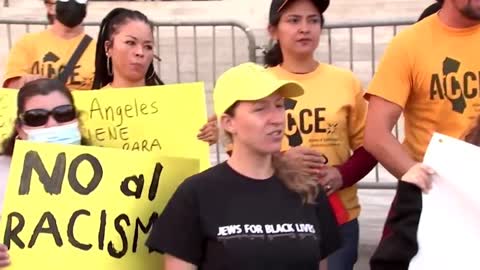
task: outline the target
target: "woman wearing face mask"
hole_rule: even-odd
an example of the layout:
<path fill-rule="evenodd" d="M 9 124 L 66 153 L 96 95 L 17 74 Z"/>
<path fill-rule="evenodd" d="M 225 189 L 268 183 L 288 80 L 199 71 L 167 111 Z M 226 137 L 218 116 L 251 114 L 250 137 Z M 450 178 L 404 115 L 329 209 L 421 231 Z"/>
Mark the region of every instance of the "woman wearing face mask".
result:
<path fill-rule="evenodd" d="M 75 109 L 73 97 L 68 88 L 62 83 L 53 79 L 39 79 L 26 84 L 19 90 L 17 98 L 17 117 L 15 121 L 15 128 L 11 135 L 3 143 L 3 152 L 0 156 L 0 214 L 2 210 L 5 188 L 8 177 L 11 159 L 14 149 L 16 139 L 47 143 L 74 144 L 85 144 L 80 133 L 76 109 Z M 0 245 L 0 267 L 9 264 L 8 254 L 5 246 Z"/>
<path fill-rule="evenodd" d="M 109 13 L 102 21 L 98 38 L 97 45 L 95 63 L 95 73 L 93 85 L 93 89 L 110 88 L 124 88 L 148 86 L 163 85 L 163 83 L 156 74 L 153 63 L 155 57 L 153 49 L 154 48 L 153 25 L 144 14 L 138 11 L 121 8 L 116 8 Z M 215 118 L 211 118 L 209 121 L 201 130 L 197 138 L 212 144 L 218 139 L 218 132 L 215 123 Z"/>
<path fill-rule="evenodd" d="M 27 34 L 17 41 L 10 51 L 3 86 L 7 88 L 13 88 L 18 89 L 28 82 L 40 78 L 58 78 L 59 76 L 68 77 L 64 79 L 69 89 L 80 90 L 89 90 L 92 86 L 94 71 L 94 63 L 95 47 L 94 42 L 90 42 L 77 61 L 73 66 L 73 71 L 68 74 L 64 75 L 65 67 L 76 50 L 85 38 L 89 38 L 85 33 L 82 23 L 86 15 L 87 9 L 87 0 L 62 0 L 52 1 L 45 1 L 48 14 L 52 16 L 53 20 L 52 25 L 45 30 L 40 32 Z"/>
<path fill-rule="evenodd" d="M 328 258 L 328 269 L 333 270 L 352 270 L 357 259 L 359 235 L 358 217 L 360 212 L 356 184 L 375 167 L 376 161 L 362 146 L 364 125 L 367 106 L 363 98 L 363 93 L 360 83 L 350 71 L 319 62 L 314 57 L 314 53 L 318 46 L 324 19 L 323 14 L 329 4 L 329 0 L 273 0 L 271 4 L 268 30 L 272 39 L 276 41 L 275 45 L 267 54 L 265 59 L 270 71 L 279 79 L 294 80 L 300 83 L 306 91 L 301 97 L 286 100 L 288 124 L 283 149 L 287 150 L 283 156 L 287 162 L 298 165 L 298 169 L 317 177 L 328 195 L 336 214 L 343 240 L 342 248 Z M 329 164 L 323 165 L 327 159 Z"/>
<path fill-rule="evenodd" d="M 248 63 L 230 69 L 218 79 L 214 92 L 214 107 L 228 140 L 232 142 L 233 152 L 229 160 L 186 180 L 178 188 L 152 229 L 147 245 L 152 249 L 165 254 L 165 270 L 190 270 L 201 269 L 208 270 L 260 269 L 319 270 L 319 262 L 339 247 L 340 241 L 336 221 L 325 194 L 314 178 L 291 170 L 275 156 L 280 150 L 285 122 L 284 98 L 302 95 L 303 89 L 296 83 L 278 80 L 262 67 Z"/>

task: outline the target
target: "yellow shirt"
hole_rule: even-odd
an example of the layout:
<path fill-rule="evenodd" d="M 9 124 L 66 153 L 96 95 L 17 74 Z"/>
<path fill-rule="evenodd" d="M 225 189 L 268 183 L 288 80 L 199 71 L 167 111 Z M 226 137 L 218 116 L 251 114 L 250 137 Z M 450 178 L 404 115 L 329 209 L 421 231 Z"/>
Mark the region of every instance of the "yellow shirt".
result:
<path fill-rule="evenodd" d="M 480 26 L 463 29 L 450 28 L 440 21 L 439 17 L 435 14 L 404 30 L 393 39 L 385 53 L 377 71 L 369 87 L 366 99 L 370 95 L 375 95 L 398 105 L 404 110 L 405 122 L 405 137 L 404 145 L 415 160 L 422 161 L 425 152 L 434 131 L 454 137 L 461 138 L 467 128 L 471 126 L 471 121 L 480 113 Z"/>
<path fill-rule="evenodd" d="M 11 49 L 9 55 L 6 72 L 3 84 L 9 79 L 22 76 L 28 74 L 39 74 L 48 78 L 56 78 L 67 63 L 80 42 L 84 36 L 83 34 L 71 39 L 66 40 L 55 35 L 48 29 L 42 32 L 25 34 Z M 92 88 L 95 65 L 95 58 L 96 42 L 93 40 L 86 49 L 74 68 L 73 73 L 67 82 L 67 88 L 78 90 L 89 90 Z"/>
<path fill-rule="evenodd" d="M 359 80 L 350 71 L 325 64 L 320 64 L 315 71 L 307 74 L 297 74 L 291 73 L 279 66 L 270 69 L 279 79 L 294 80 L 301 84 L 305 91 L 304 95 L 294 99 L 286 99 L 286 115 L 287 119 L 286 136 L 282 144 L 282 150 L 286 150 L 290 147 L 299 146 L 309 147 L 326 155 L 330 166 L 339 165 L 347 161 L 351 155 L 352 151 L 362 146 L 365 121 L 367 106 Z M 357 195 L 357 188 L 355 184 L 354 186 L 341 190 L 338 193 L 345 207 L 348 211 L 350 220 L 357 218 L 360 212 L 360 208 Z"/>

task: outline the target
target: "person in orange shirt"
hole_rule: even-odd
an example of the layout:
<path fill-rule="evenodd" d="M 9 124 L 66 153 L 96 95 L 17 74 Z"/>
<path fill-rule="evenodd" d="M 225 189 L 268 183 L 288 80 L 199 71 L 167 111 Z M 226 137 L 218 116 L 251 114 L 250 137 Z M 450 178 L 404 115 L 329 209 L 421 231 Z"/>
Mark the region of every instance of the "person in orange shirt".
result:
<path fill-rule="evenodd" d="M 93 89 L 118 88 L 126 88 L 147 86 L 162 85 L 164 84 L 157 75 L 154 68 L 153 61 L 156 57 L 153 50 L 154 46 L 153 25 L 147 17 L 139 11 L 122 8 L 116 8 L 109 12 L 101 23 L 96 47 L 95 68 L 95 75 L 93 81 Z M 218 140 L 218 131 L 215 117 L 211 117 L 207 123 L 201 129 L 198 136 L 200 140 L 213 144 Z"/>
<path fill-rule="evenodd" d="M 335 211 L 342 235 L 343 248 L 328 257 L 328 270 L 352 270 L 358 255 L 359 227 L 357 219 L 360 213 L 356 184 L 375 167 L 376 161 L 362 146 L 363 140 L 364 124 L 367 108 L 360 82 L 350 71 L 319 62 L 314 57 L 314 53 L 318 46 L 324 20 L 323 15 L 329 4 L 329 0 L 273 0 L 271 3 L 268 29 L 272 39 L 276 42 L 272 49 L 267 53 L 265 59 L 270 71 L 279 79 L 297 81 L 305 88 L 305 94 L 301 97 L 286 99 L 287 119 L 286 136 L 283 141 L 284 158 L 292 164 L 299 164 L 298 169 L 307 174 L 315 174 L 329 196 L 330 202 Z"/>
<path fill-rule="evenodd" d="M 41 78 L 57 78 L 65 82 L 68 88 L 74 90 L 91 90 L 94 71 L 94 59 L 95 43 L 85 32 L 82 23 L 86 15 L 87 9 L 87 0 L 59 0 L 54 3 L 46 1 L 47 13 L 49 18 L 53 18 L 53 24 L 47 29 L 40 32 L 27 34 L 17 41 L 10 51 L 3 83 L 3 87 L 19 89 L 26 83 Z M 86 45 L 79 55 L 78 61 L 72 62 L 72 69 L 66 74 L 65 69 L 75 51 L 83 42 Z"/>
<path fill-rule="evenodd" d="M 369 102 L 364 145 L 394 177 L 400 180 L 384 229 L 383 237 L 370 262 L 372 270 L 395 269 L 406 269 L 418 250 L 416 234 L 422 206 L 422 191 L 427 192 L 431 187 L 431 175 L 436 173 L 422 163 L 427 146 L 434 132 L 461 139 L 474 119 L 480 114 L 480 62 L 478 56 L 478 44 L 480 44 L 480 0 L 445 0 L 439 1 L 442 6 L 439 12 L 427 17 L 398 34 L 389 45 L 365 96 Z M 405 120 L 405 139 L 402 145 L 390 132 L 403 112 Z"/>

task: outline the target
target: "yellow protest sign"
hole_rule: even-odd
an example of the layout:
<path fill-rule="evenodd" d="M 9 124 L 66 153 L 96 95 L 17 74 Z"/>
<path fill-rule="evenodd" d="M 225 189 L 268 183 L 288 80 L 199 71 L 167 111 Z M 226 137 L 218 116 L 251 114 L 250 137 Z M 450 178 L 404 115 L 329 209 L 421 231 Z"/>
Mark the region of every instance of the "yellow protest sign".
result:
<path fill-rule="evenodd" d="M 76 108 L 81 112 L 82 128 L 82 133 L 92 145 L 118 148 L 137 151 L 158 152 L 164 155 L 194 158 L 199 159 L 201 168 L 206 170 L 210 165 L 209 144 L 198 140 L 196 136 L 200 128 L 207 122 L 206 103 L 203 83 L 187 83 L 170 85 L 120 89 L 105 89 L 97 91 L 73 91 Z M 6 99 L 5 122 L 11 126 L 5 126 L 5 134 L 9 134 L 12 129 L 12 122 L 6 121 L 15 119 L 16 105 L 16 96 L 12 97 L 13 90 L 4 90 L 0 93 L 7 93 Z"/>
<path fill-rule="evenodd" d="M 0 151 L 2 150 L 1 143 L 3 141 L 10 135 L 13 130 L 13 123 L 15 118 L 16 110 L 16 102 L 17 90 L 9 89 L 0 89 Z"/>
<path fill-rule="evenodd" d="M 0 228 L 3 236 L 3 243 L 9 246 L 12 265 L 8 268 L 13 270 L 22 269 L 113 269 L 117 270 L 128 269 L 161 269 L 161 256 L 157 253 L 150 253 L 145 245 L 148 234 L 155 219 L 161 212 L 178 185 L 187 177 L 200 171 L 198 160 L 164 157 L 145 152 L 133 152 L 110 148 L 47 144 L 37 144 L 19 141 L 15 147 Z"/>
<path fill-rule="evenodd" d="M 195 137 L 198 131 L 207 121 L 205 96 L 203 83 L 188 83 L 149 87 L 130 89 L 106 89 L 98 91 L 75 91 L 74 95 L 77 108 L 82 111 L 82 117 L 84 124 L 83 134 L 95 145 L 121 148 L 126 150 L 159 151 L 165 155 L 199 158 L 203 169 L 209 167 L 209 147 L 207 143 L 200 141 Z"/>

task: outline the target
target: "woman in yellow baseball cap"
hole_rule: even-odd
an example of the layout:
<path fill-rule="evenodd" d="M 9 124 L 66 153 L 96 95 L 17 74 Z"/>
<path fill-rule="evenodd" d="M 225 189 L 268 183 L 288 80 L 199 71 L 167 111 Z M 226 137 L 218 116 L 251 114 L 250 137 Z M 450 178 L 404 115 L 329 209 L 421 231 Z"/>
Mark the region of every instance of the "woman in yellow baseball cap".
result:
<path fill-rule="evenodd" d="M 155 224 L 146 243 L 150 248 L 165 255 L 165 270 L 190 269 L 292 269 L 319 269 L 319 263 L 340 246 L 340 239 L 336 221 L 326 195 L 313 178 L 291 170 L 276 156 L 280 150 L 285 124 L 285 115 L 284 99 L 300 96 L 304 90 L 296 83 L 277 79 L 263 67 L 250 63 L 246 63 L 228 70 L 218 79 L 214 92 L 214 106 L 222 129 L 233 148 L 232 155 L 227 161 L 189 178 L 180 185 Z"/>

